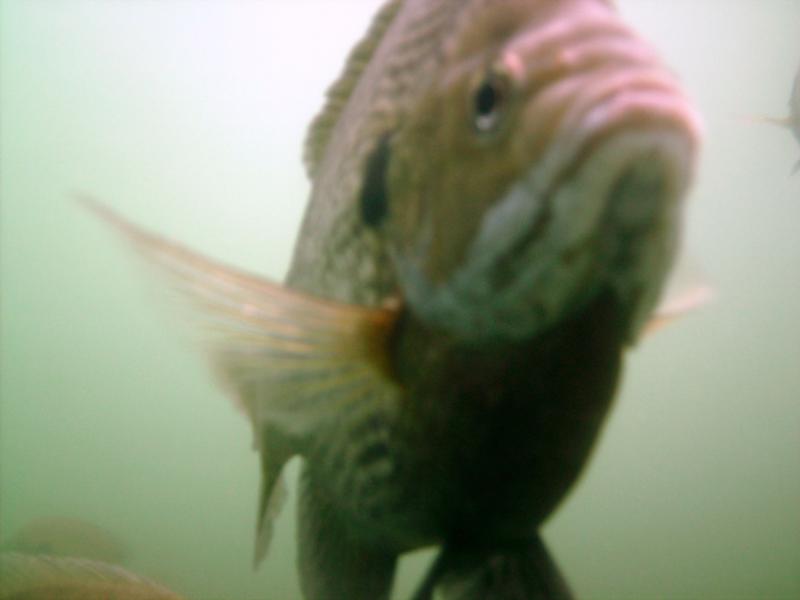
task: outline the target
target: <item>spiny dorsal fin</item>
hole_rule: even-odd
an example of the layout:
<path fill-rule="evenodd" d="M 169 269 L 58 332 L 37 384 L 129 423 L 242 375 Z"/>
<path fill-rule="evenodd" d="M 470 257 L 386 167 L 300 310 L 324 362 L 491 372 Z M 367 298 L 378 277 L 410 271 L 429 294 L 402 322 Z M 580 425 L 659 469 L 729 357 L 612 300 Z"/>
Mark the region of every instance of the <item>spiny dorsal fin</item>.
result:
<path fill-rule="evenodd" d="M 315 177 L 334 129 L 339 120 L 345 106 L 365 69 L 402 4 L 404 0 L 388 0 L 376 15 L 364 37 L 351 51 L 340 76 L 327 91 L 325 104 L 320 112 L 311 123 L 305 143 L 303 158 L 310 178 Z"/>
<path fill-rule="evenodd" d="M 29 555 L 12 552 L 0 553 L 0 600 L 19 598 L 57 598 L 59 593 L 76 598 L 148 598 L 152 600 L 180 600 L 180 596 L 157 583 L 117 566 L 87 559 L 41 555 Z"/>
<path fill-rule="evenodd" d="M 190 304 L 213 370 L 249 417 L 262 463 L 262 484 L 256 545 L 256 563 L 264 556 L 272 532 L 271 522 L 280 506 L 281 490 L 280 474 L 286 461 L 303 449 L 328 427 L 336 424 L 341 414 L 356 405 L 391 401 L 395 387 L 388 371 L 387 340 L 399 310 L 395 308 L 368 308 L 316 298 L 256 276 L 222 265 L 135 226 L 98 203 L 83 197 L 84 203 L 98 216 L 117 230 L 150 264 L 167 277 L 171 288 Z"/>

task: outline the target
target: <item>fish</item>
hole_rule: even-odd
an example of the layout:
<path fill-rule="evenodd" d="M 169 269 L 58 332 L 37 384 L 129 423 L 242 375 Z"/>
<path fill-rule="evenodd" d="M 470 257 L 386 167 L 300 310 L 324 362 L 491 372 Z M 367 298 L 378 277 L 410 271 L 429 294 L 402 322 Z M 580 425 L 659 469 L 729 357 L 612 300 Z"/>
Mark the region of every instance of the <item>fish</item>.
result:
<path fill-rule="evenodd" d="M 701 119 L 678 79 L 650 44 L 623 22 L 612 2 L 603 0 L 387 0 L 353 50 L 310 127 L 303 155 L 312 189 L 285 282 L 279 283 L 220 263 L 129 222 L 88 195 L 81 201 L 118 232 L 182 301 L 214 375 L 251 423 L 261 474 L 254 557 L 257 565 L 267 553 L 274 519 L 283 503 L 282 469 L 290 457 L 303 457 L 298 496 L 298 569 L 305 599 L 388 599 L 399 555 L 418 548 L 438 545 L 440 554 L 414 597 L 450 600 L 507 597 L 562 599 L 573 596 L 538 533 L 583 472 L 612 403 L 627 353 L 651 327 L 675 318 L 708 296 L 692 287 L 672 299 L 662 297 L 682 241 L 685 200 L 693 178 L 702 137 Z"/>
<path fill-rule="evenodd" d="M 800 144 L 800 66 L 798 68 L 790 95 L 789 104 L 789 114 L 785 117 L 761 117 L 757 118 L 758 121 L 770 123 L 786 129 L 790 130 Z M 800 170 L 800 159 L 792 169 L 792 174 L 797 174 Z"/>
<path fill-rule="evenodd" d="M 2 544 L 3 550 L 32 554 L 44 554 L 58 556 L 70 556 L 96 560 L 122 565 L 129 558 L 129 551 L 125 544 L 114 534 L 88 521 L 74 517 L 56 516 L 36 518 L 24 525 Z"/>
<path fill-rule="evenodd" d="M 120 567 L 103 562 L 79 558 L 27 554 L 15 552 L 1 552 L 0 557 L 0 600 L 182 600 L 181 596 L 154 582 Z"/>

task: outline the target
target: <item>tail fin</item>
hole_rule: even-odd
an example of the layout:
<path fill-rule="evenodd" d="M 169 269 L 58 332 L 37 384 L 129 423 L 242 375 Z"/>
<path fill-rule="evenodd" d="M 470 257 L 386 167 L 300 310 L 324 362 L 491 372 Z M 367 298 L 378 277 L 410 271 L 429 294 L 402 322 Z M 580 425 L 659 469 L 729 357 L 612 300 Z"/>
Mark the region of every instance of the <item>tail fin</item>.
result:
<path fill-rule="evenodd" d="M 538 534 L 527 541 L 503 548 L 496 548 L 445 546 L 415 595 L 413 600 L 524 600 L 572 600 L 573 596 Z"/>

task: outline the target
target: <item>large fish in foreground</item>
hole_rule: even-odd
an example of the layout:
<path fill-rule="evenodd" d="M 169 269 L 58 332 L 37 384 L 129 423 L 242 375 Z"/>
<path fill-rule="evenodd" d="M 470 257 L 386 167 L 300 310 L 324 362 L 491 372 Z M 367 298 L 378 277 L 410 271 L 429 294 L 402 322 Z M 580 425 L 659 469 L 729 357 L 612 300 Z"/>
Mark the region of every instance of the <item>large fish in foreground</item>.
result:
<path fill-rule="evenodd" d="M 206 343 L 216 372 L 250 418 L 261 457 L 262 483 L 256 556 L 264 556 L 280 498 L 281 468 L 292 455 L 304 456 L 299 503 L 299 565 L 304 595 L 310 599 L 381 599 L 389 595 L 398 554 L 432 544 L 444 548 L 416 598 L 569 598 L 569 593 L 537 533 L 579 476 L 602 426 L 617 383 L 624 353 L 651 320 L 680 240 L 684 198 L 697 156 L 697 117 L 676 80 L 649 46 L 621 22 L 611 2 L 596 0 L 392 0 L 381 9 L 365 38 L 357 45 L 309 134 L 305 158 L 314 187 L 287 280 L 283 286 L 225 267 L 129 225 L 105 209 L 94 207 L 162 268 L 204 314 Z"/>

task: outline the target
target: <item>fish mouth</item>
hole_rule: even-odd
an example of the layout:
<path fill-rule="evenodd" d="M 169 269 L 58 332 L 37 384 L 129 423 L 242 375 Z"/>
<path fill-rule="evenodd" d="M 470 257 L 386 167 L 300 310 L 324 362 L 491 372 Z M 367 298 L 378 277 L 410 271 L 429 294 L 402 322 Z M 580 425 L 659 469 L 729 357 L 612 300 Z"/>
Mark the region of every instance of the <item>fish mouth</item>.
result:
<path fill-rule="evenodd" d="M 693 175 L 701 129 L 698 117 L 672 74 L 660 62 L 653 51 L 622 24 L 611 11 L 599 11 L 550 29 L 559 33 L 548 37 L 539 32 L 508 50 L 518 55 L 514 62 L 539 71 L 528 78 L 537 85 L 524 109 L 519 152 L 530 166 L 485 213 L 461 263 L 444 282 L 433 283 L 421 272 L 405 273 L 407 297 L 424 318 L 468 340 L 495 338 L 520 339 L 542 332 L 610 288 L 624 308 L 628 340 L 634 339 L 657 301 L 680 240 L 682 202 Z"/>

